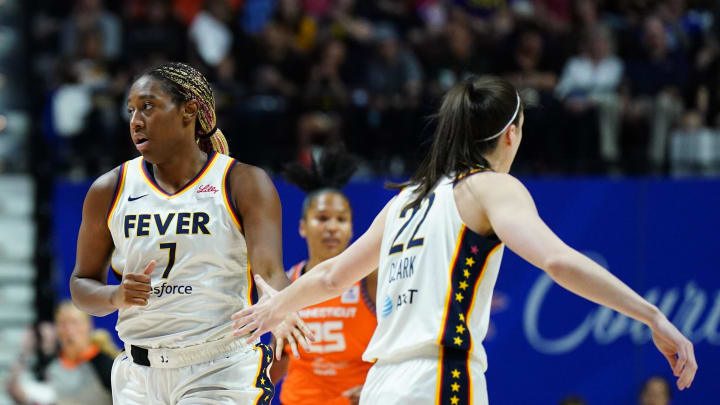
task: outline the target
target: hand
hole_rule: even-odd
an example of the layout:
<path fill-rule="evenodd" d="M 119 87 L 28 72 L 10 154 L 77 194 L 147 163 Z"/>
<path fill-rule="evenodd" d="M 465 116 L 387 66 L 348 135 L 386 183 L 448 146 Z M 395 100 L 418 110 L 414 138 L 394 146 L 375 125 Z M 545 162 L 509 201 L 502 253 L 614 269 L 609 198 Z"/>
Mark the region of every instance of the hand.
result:
<path fill-rule="evenodd" d="M 255 280 L 258 286 L 263 292 L 262 296 L 257 303 L 232 315 L 234 322 L 233 327 L 235 336 L 251 335 L 245 340 L 250 343 L 256 340 L 266 332 L 272 332 L 276 340 L 275 352 L 277 361 L 281 359 L 285 340 L 290 346 L 295 358 L 300 358 L 297 346 L 298 341 L 305 350 L 309 349 L 309 340 L 314 341 L 312 333 L 307 326 L 295 312 L 285 316 L 275 312 L 276 304 L 272 299 L 278 292 L 265 282 L 261 276 L 256 275 Z"/>
<path fill-rule="evenodd" d="M 119 309 L 128 308 L 134 306 L 146 306 L 150 296 L 151 286 L 151 282 L 150 275 L 156 266 L 156 262 L 152 260 L 141 273 L 124 273 L 122 281 L 117 287 L 111 298 L 111 302 L 113 306 Z"/>
<path fill-rule="evenodd" d="M 359 403 L 360 395 L 363 387 L 362 385 L 358 385 L 343 392 L 342 395 L 343 396 L 348 398 L 351 405 L 358 405 Z"/>
<path fill-rule="evenodd" d="M 697 366 L 692 343 L 680 333 L 678 329 L 671 323 L 667 319 L 663 314 L 661 318 L 654 322 L 651 326 L 653 341 L 658 349 L 667 359 L 673 371 L 673 374 L 678 378 L 676 383 L 679 390 L 689 388 L 693 380 L 697 370 Z"/>

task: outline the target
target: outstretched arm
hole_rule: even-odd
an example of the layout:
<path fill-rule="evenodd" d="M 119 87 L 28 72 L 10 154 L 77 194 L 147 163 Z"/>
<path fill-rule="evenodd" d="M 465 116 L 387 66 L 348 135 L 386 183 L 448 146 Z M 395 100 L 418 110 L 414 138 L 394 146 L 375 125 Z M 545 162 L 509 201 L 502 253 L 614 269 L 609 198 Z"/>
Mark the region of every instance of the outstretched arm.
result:
<path fill-rule="evenodd" d="M 237 321 L 234 326 L 237 330 L 236 334 L 241 335 L 255 330 L 250 339 L 260 336 L 282 320 L 287 314 L 339 295 L 354 283 L 373 272 L 377 267 L 387 211 L 390 204 L 389 202 L 375 219 L 367 231 L 356 241 L 344 251 L 338 255 L 321 263 L 280 292 L 273 296 L 271 300 L 265 301 L 237 313 L 233 318 Z M 270 288 L 260 277 L 256 277 L 259 286 L 263 289 Z"/>
<path fill-rule="evenodd" d="M 269 297 L 264 297 L 270 291 L 280 290 L 288 286 L 289 282 L 282 265 L 281 204 L 276 190 L 271 180 L 263 170 L 256 167 L 240 163 L 232 169 L 231 176 L 233 200 L 241 216 L 243 229 L 247 247 L 249 260 L 253 273 L 270 284 L 270 289 L 260 288 L 261 302 L 266 301 Z M 288 342 L 295 357 L 299 357 L 298 343 L 308 348 L 307 338 L 311 338 L 311 332 L 295 312 L 290 310 L 283 319 L 284 321 L 272 329 L 276 344 L 276 359 L 280 359 L 285 342 Z"/>
<path fill-rule="evenodd" d="M 475 193 L 484 212 L 494 232 L 510 249 L 532 264 L 542 269 L 556 282 L 573 293 L 618 311 L 649 326 L 652 330 L 655 343 L 669 362 L 678 379 L 677 384 L 680 389 L 689 388 L 697 368 L 692 345 L 667 319 L 659 310 L 605 269 L 584 255 L 567 245 L 554 234 L 540 218 L 532 198 L 524 186 L 512 176 L 501 174 L 491 174 L 484 179 L 479 176 L 469 179 L 477 189 L 488 187 L 492 188 L 492 192 Z"/>

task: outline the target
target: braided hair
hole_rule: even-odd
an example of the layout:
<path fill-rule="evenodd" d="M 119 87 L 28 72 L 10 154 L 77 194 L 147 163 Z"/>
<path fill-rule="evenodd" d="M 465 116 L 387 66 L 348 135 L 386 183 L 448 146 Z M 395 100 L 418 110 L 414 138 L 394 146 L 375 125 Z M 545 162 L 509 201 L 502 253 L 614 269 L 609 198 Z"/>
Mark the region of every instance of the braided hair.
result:
<path fill-rule="evenodd" d="M 229 154 L 229 147 L 225 137 L 216 125 L 215 100 L 212 90 L 206 78 L 196 69 L 186 64 L 178 62 L 167 62 L 148 70 L 144 75 L 158 80 L 176 103 L 180 104 L 194 99 L 199 104 L 195 134 L 200 149 L 207 153 L 214 151 L 224 154 Z"/>
<path fill-rule="evenodd" d="M 340 190 L 346 185 L 357 169 L 358 164 L 355 158 L 338 148 L 324 149 L 317 157 L 313 154 L 310 167 L 306 167 L 297 162 L 290 163 L 284 167 L 283 176 L 288 182 L 297 186 L 306 193 L 302 208 L 302 217 L 305 218 L 308 210 L 315 198 L 326 193 L 336 193 L 342 195 L 347 201 L 347 196 Z"/>

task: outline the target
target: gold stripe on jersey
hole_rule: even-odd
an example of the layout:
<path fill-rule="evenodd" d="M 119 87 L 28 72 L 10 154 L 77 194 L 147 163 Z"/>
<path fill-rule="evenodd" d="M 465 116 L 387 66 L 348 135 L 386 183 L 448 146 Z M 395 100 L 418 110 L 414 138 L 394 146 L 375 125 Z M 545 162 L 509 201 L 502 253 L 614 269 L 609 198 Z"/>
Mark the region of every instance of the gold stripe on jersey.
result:
<path fill-rule="evenodd" d="M 454 183 L 455 184 L 464 179 L 475 174 L 487 171 L 491 171 L 491 169 L 489 168 L 484 167 L 480 166 L 472 169 L 467 172 L 463 173 L 462 173 L 455 178 Z"/>
<path fill-rule="evenodd" d="M 259 299 L 259 295 L 257 290 L 257 286 L 255 284 L 252 272 L 251 263 L 248 257 L 247 266 L 247 281 L 248 279 L 247 302 L 248 306 L 252 306 L 253 304 L 257 303 Z"/>
<path fill-rule="evenodd" d="M 229 180 L 228 176 L 233 166 L 236 162 L 234 159 L 231 159 L 226 168 L 224 173 L 222 182 L 223 188 L 223 199 L 226 207 L 233 221 L 241 232 L 243 231 L 242 226 L 238 218 L 236 211 L 233 207 L 232 200 L 232 196 L 230 195 Z"/>
<path fill-rule="evenodd" d="M 108 212 L 106 222 L 109 230 L 110 228 L 110 222 L 113 214 L 117 206 L 119 201 L 122 194 L 123 189 L 125 181 L 127 169 L 127 161 L 120 166 L 120 171 L 117 184 L 115 188 L 115 192 L 111 206 Z"/>
<path fill-rule="evenodd" d="M 440 405 L 440 394 L 442 390 L 443 360 L 444 354 L 442 348 L 442 341 L 443 335 L 442 331 L 444 331 L 447 320 L 448 312 L 449 314 L 448 306 L 451 302 L 450 297 L 452 290 L 452 272 L 455 267 L 457 259 L 459 255 L 462 240 L 466 230 L 466 226 L 462 225 L 456 240 L 456 244 L 453 256 L 449 270 L 450 274 L 450 285 L 447 291 L 445 301 L 446 303 L 443 312 L 443 318 L 441 324 L 441 332 L 437 342 L 440 346 L 438 364 L 438 373 L 436 387 L 436 404 Z"/>
<path fill-rule="evenodd" d="M 268 375 L 269 375 L 268 369 L 272 363 L 273 353 L 272 349 L 268 346 L 262 343 L 258 343 L 253 349 L 259 352 L 258 370 L 255 377 L 254 383 L 254 387 L 260 389 L 260 390 L 254 402 L 255 405 L 261 405 L 270 404 L 274 394 L 274 386 Z"/>
<path fill-rule="evenodd" d="M 470 363 L 473 344 L 469 323 L 478 289 L 486 270 L 491 257 L 502 246 L 500 242 L 480 235 L 462 225 L 449 271 L 450 279 L 438 343 L 440 347 L 438 370 L 438 380 L 436 392 L 436 404 L 471 404 L 473 395 Z"/>
<path fill-rule="evenodd" d="M 467 317 L 472 313 L 476 301 L 477 295 L 477 291 L 480 285 L 485 274 L 485 271 L 490 261 L 491 257 L 493 257 L 502 246 L 499 242 L 487 255 L 479 276 L 476 281 L 474 286 L 470 304 Z M 472 352 L 474 347 L 474 342 L 475 341 L 471 340 L 470 348 L 470 352 Z"/>
<path fill-rule="evenodd" d="M 156 192 L 169 199 L 177 197 L 190 189 L 201 180 L 214 164 L 220 155 L 214 151 L 210 161 L 205 163 L 205 165 L 201 172 L 188 184 L 173 194 L 170 194 L 160 188 L 153 179 L 152 180 L 146 168 L 144 158 L 140 158 L 139 166 L 141 172 L 141 176 L 150 187 Z"/>

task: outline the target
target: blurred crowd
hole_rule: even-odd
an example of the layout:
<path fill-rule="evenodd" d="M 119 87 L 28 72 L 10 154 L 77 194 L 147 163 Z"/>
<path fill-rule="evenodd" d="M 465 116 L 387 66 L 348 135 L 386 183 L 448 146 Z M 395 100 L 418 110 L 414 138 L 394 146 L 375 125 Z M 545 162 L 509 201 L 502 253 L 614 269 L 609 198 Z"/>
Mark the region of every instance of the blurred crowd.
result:
<path fill-rule="evenodd" d="M 720 2 L 709 0 L 130 0 L 121 1 L 75 0 L 73 6 L 49 0 L 36 0 L 31 23 L 35 99 L 42 103 L 43 138 L 51 151 L 53 169 L 70 176 L 84 178 L 110 169 L 135 153 L 129 141 L 124 101 L 128 85 L 142 70 L 166 60 L 184 60 L 199 68 L 212 82 L 216 95 L 219 125 L 228 136 L 234 157 L 273 170 L 294 159 L 307 162 L 314 148 L 341 142 L 363 159 L 366 174 L 401 175 L 413 169 L 433 130 L 431 117 L 446 89 L 469 75 L 493 74 L 506 77 L 515 84 L 530 107 L 526 112 L 525 136 L 515 171 L 526 174 L 636 174 L 663 174 L 680 165 L 691 171 L 711 171 L 720 168 Z"/>
<path fill-rule="evenodd" d="M 22 351 L 14 365 L 6 382 L 6 392 L 15 404 L 49 405 L 77 405 L 82 404 L 111 405 L 111 370 L 114 358 L 120 353 L 108 332 L 102 329 L 94 329 L 90 316 L 76 308 L 71 301 L 64 301 L 58 305 L 55 315 L 55 322 L 41 321 L 27 330 Z"/>

